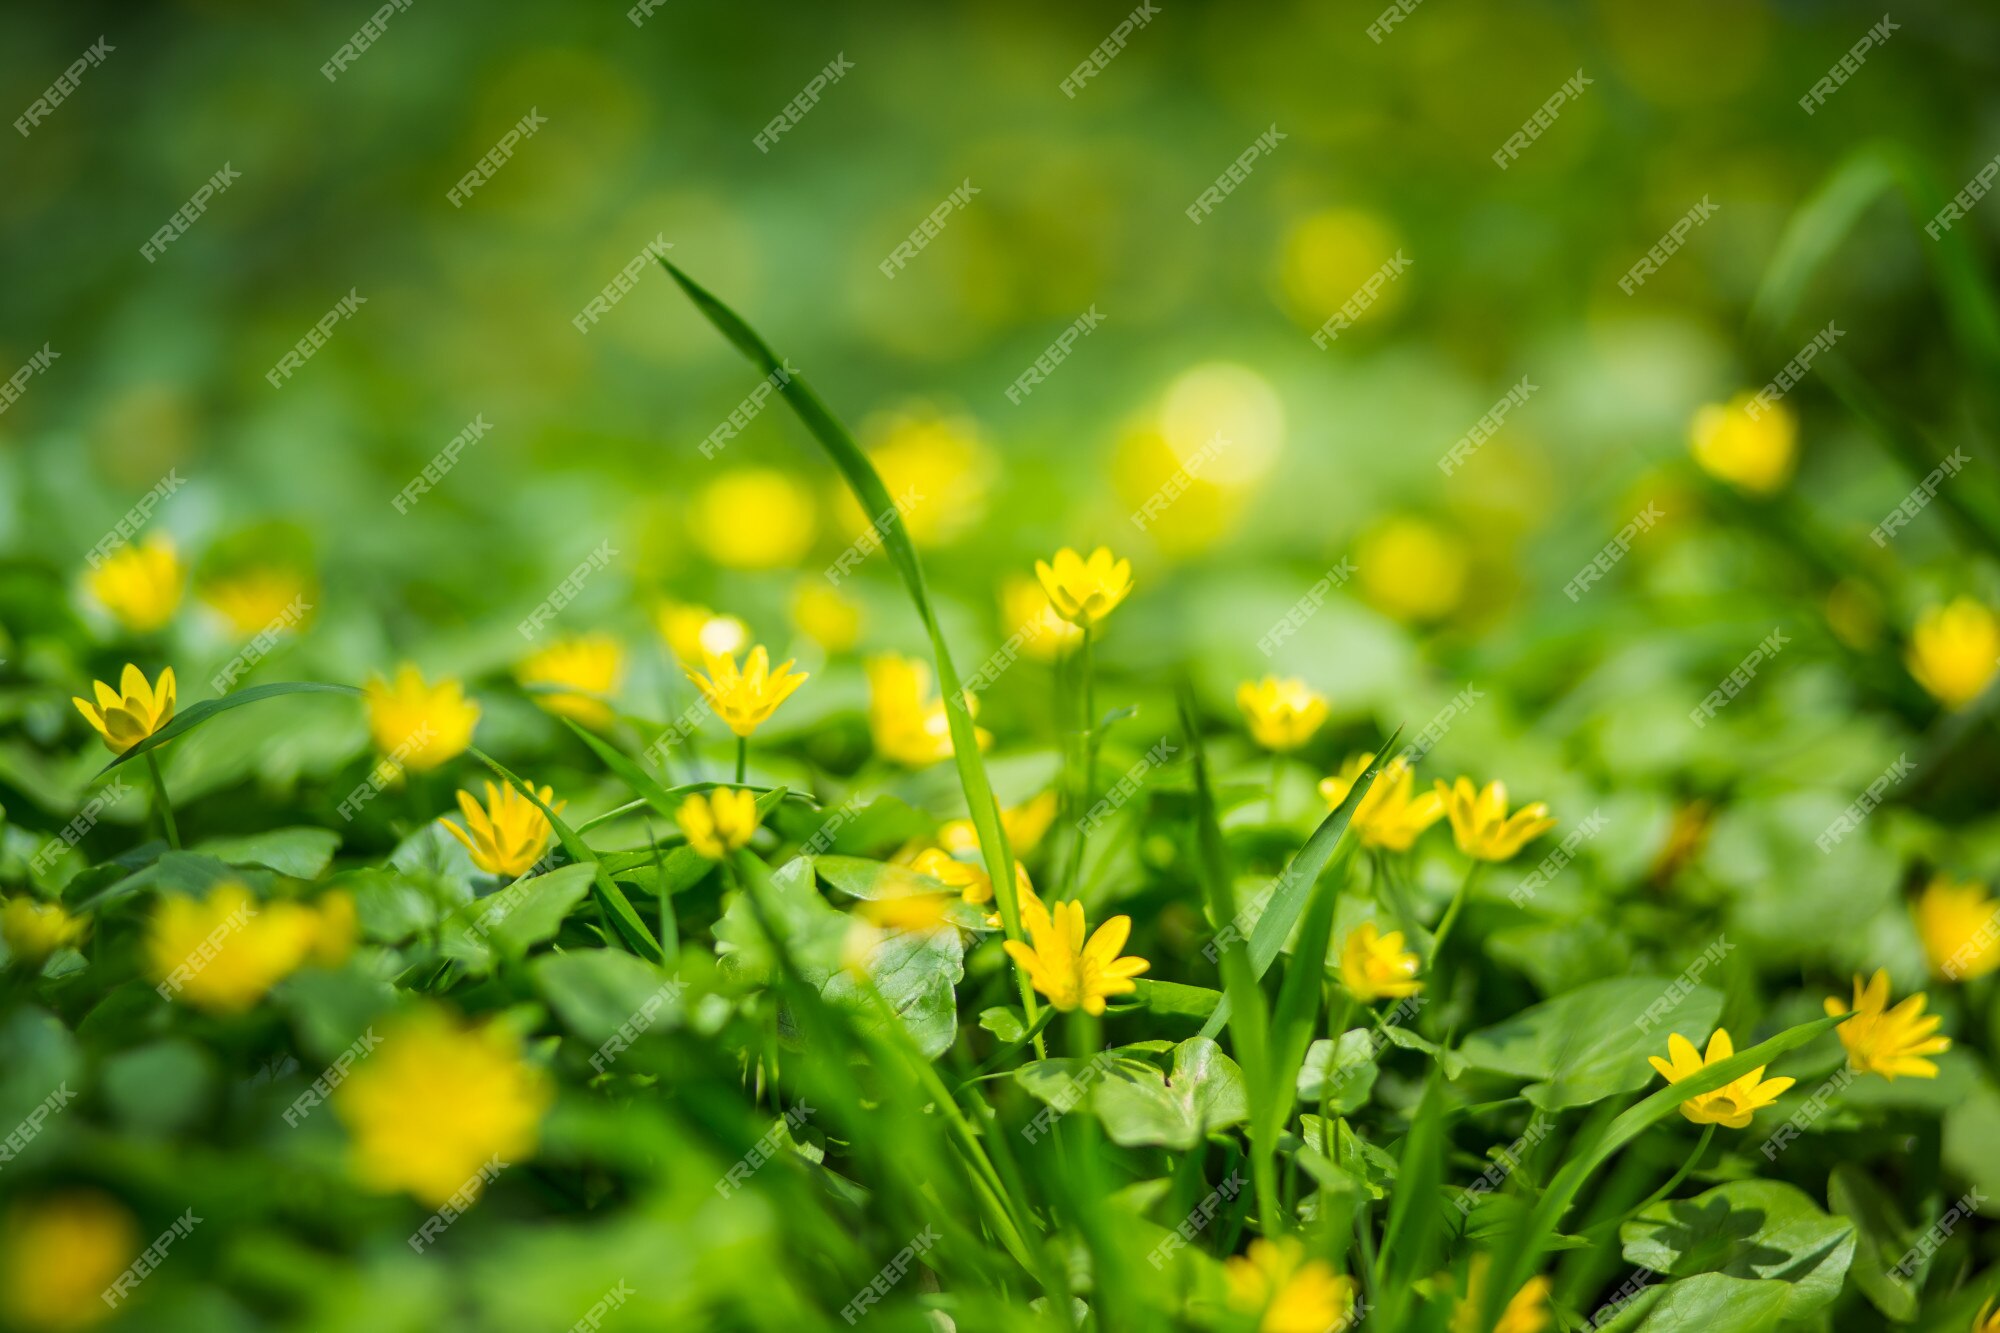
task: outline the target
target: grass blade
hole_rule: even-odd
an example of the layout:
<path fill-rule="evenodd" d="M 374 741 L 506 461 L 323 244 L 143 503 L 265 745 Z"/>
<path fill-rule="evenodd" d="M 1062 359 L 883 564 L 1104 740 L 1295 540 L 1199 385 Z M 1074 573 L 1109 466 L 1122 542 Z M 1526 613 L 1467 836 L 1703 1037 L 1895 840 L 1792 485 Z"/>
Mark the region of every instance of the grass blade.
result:
<path fill-rule="evenodd" d="M 98 772 L 99 777 L 130 760 L 143 755 L 198 727 L 217 715 L 245 705 L 280 696 L 307 693 L 333 693 L 359 696 L 363 691 L 351 686 L 316 682 L 275 682 L 248 688 L 219 698 L 200 701 L 177 713 L 168 724 L 119 755 Z"/>

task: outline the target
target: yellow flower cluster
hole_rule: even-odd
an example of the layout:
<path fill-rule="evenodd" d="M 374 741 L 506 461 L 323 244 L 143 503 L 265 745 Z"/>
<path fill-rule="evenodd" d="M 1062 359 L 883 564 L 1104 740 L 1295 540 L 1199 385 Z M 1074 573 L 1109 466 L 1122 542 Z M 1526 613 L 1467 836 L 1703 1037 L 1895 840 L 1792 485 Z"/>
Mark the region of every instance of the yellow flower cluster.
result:
<path fill-rule="evenodd" d="M 331 968 L 344 961 L 355 943 L 357 922 L 353 900 L 343 892 L 326 893 L 315 906 L 288 901 L 258 903 L 244 884 L 225 880 L 201 899 L 177 894 L 163 896 L 153 912 L 145 945 L 147 967 L 164 997 L 217 1014 L 241 1014 L 256 1004 L 273 986 L 309 961 Z"/>

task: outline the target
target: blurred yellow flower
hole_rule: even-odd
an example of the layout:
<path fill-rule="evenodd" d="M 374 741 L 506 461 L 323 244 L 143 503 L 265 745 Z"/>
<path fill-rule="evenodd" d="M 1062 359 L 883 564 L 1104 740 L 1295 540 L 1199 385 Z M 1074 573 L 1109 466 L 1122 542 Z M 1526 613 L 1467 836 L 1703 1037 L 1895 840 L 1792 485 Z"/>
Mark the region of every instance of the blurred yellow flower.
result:
<path fill-rule="evenodd" d="M 809 552 L 817 533 L 817 513 L 812 495 L 806 486 L 785 472 L 767 468 L 745 468 L 725 474 L 709 484 L 695 499 L 688 527 L 695 544 L 715 563 L 730 569 L 760 570 L 794 566 Z"/>
<path fill-rule="evenodd" d="M 515 672 L 520 685 L 529 688 L 535 701 L 548 711 L 570 718 L 587 727 L 600 730 L 613 720 L 613 709 L 606 700 L 616 692 L 623 672 L 624 648 L 609 634 L 596 633 L 560 640 L 522 660 Z M 564 686 L 579 692 L 535 692 L 537 686 Z"/>
<path fill-rule="evenodd" d="M 1292 1236 L 1274 1241 L 1260 1238 L 1251 1242 L 1245 1255 L 1229 1257 L 1223 1266 L 1230 1305 L 1245 1313 L 1262 1312 L 1258 1333 L 1324 1333 L 1343 1326 L 1353 1313 L 1357 1291 L 1356 1282 L 1322 1259 L 1306 1259 L 1302 1243 Z"/>
<path fill-rule="evenodd" d="M 1230 533 L 1251 491 L 1247 484 L 1223 484 L 1224 465 L 1235 452 L 1235 443 L 1223 435 L 1204 442 L 1184 456 L 1173 447 L 1163 426 L 1149 419 L 1129 427 L 1118 439 L 1111 465 L 1111 479 L 1120 505 L 1128 511 L 1135 525 L 1165 553 L 1182 558 L 1209 550 Z"/>
<path fill-rule="evenodd" d="M 1444 796 L 1433 789 L 1414 796 L 1414 772 L 1408 761 L 1399 755 L 1385 765 L 1351 815 L 1350 823 L 1364 847 L 1407 852 L 1418 836 L 1445 814 Z M 1339 774 L 1320 781 L 1319 792 L 1330 807 L 1338 807 L 1375 758 L 1373 753 L 1350 756 Z"/>
<path fill-rule="evenodd" d="M 1411 517 L 1397 517 L 1380 524 L 1361 538 L 1356 555 L 1357 574 L 1363 594 L 1370 603 L 1392 617 L 1409 622 L 1428 622 L 1442 619 L 1458 608 L 1463 600 L 1470 573 L 1470 555 L 1463 539 L 1431 522 Z"/>
<path fill-rule="evenodd" d="M 1996 1297 L 1989 1297 L 1979 1309 L 1971 1329 L 1971 1333 L 2000 1333 L 2000 1314 L 1996 1314 Z"/>
<path fill-rule="evenodd" d="M 1961 709 L 1980 696 L 2000 667 L 2000 621 L 1990 609 L 1973 599 L 1961 597 L 1942 607 L 1935 607 L 1923 613 L 1914 626 L 1905 658 L 1909 671 L 1922 687 L 1949 709 Z"/>
<path fill-rule="evenodd" d="M 1889 1009 L 1889 981 L 1886 969 L 1880 969 L 1866 982 L 1858 975 L 1854 976 L 1852 1008 L 1834 996 L 1824 1000 L 1828 1015 L 1853 1014 L 1835 1029 L 1848 1055 L 1848 1066 L 1857 1073 L 1878 1073 L 1891 1082 L 1899 1076 L 1936 1078 L 1938 1065 L 1927 1057 L 1949 1050 L 1950 1038 L 1934 1035 L 1942 1020 L 1938 1015 L 1923 1015 L 1928 997 L 1920 991 Z"/>
<path fill-rule="evenodd" d="M 1305 744 L 1324 722 L 1328 714 L 1328 699 L 1300 679 L 1267 676 L 1257 683 L 1245 682 L 1239 685 L 1236 697 L 1254 741 L 1264 749 L 1283 752 L 1295 749 Z"/>
<path fill-rule="evenodd" d="M 1009 641 L 1019 639 L 1020 652 L 1035 660 L 1052 661 L 1081 637 L 1082 629 L 1057 615 L 1047 593 L 1037 579 L 1011 574 L 1002 583 L 1002 623 Z"/>
<path fill-rule="evenodd" d="M 1129 993 L 1137 989 L 1132 979 L 1150 969 L 1150 962 L 1135 956 L 1118 956 L 1130 935 L 1130 917 L 1121 915 L 1108 919 L 1085 942 L 1086 921 L 1082 905 L 1076 901 L 1060 902 L 1049 909 L 1036 898 L 1024 896 L 1020 905 L 1022 923 L 1033 947 L 1015 940 L 1004 941 L 1003 948 L 1054 1009 L 1067 1012 L 1081 1008 L 1091 1016 L 1104 1013 L 1107 997 Z"/>
<path fill-rule="evenodd" d="M 923 548 L 952 543 L 976 526 L 986 515 L 990 488 L 998 468 L 992 453 L 982 440 L 977 423 L 969 417 L 943 414 L 921 404 L 871 417 L 863 426 L 868 456 L 891 496 L 903 501 L 901 523 L 914 543 Z M 844 530 L 864 531 L 871 518 L 842 486 L 839 502 Z"/>
<path fill-rule="evenodd" d="M 1285 231 L 1279 254 L 1279 282 L 1286 302 L 1303 327 L 1313 330 L 1351 301 L 1375 273 L 1393 260 L 1404 241 L 1382 217 L 1358 209 L 1330 208 L 1297 219 Z M 1373 300 L 1354 309 L 1349 316 L 1356 326 L 1387 316 L 1400 306 L 1406 291 L 1401 281 L 1378 286 Z"/>
<path fill-rule="evenodd" d="M 959 860 L 941 849 L 929 848 L 919 853 L 911 863 L 911 869 L 957 891 L 965 903 L 977 906 L 993 901 L 994 891 L 990 877 L 981 865 Z M 1014 862 L 1017 897 L 1022 901 L 1033 895 L 1033 888 L 1025 869 L 1018 859 Z"/>
<path fill-rule="evenodd" d="M 1963 982 L 2000 970 L 2000 904 L 1977 882 L 1957 882 L 1943 874 L 1934 877 L 1918 899 L 1914 909 L 1915 924 L 1933 974 L 1947 980 Z"/>
<path fill-rule="evenodd" d="M 1678 1107 L 1685 1118 L 1696 1124 L 1715 1124 L 1734 1129 L 1747 1128 L 1755 1111 L 1768 1107 L 1797 1081 L 1789 1076 L 1764 1080 L 1765 1065 L 1758 1067 L 1719 1089 L 1687 1098 Z M 1671 1084 L 1676 1084 L 1734 1055 L 1733 1042 L 1725 1029 L 1718 1028 L 1712 1033 L 1705 1054 L 1698 1054 L 1691 1041 L 1676 1032 L 1668 1037 L 1669 1060 L 1649 1055 L 1649 1063 Z"/>
<path fill-rule="evenodd" d="M 272 629 L 297 631 L 309 623 L 313 609 L 308 599 L 316 594 L 304 576 L 289 566 L 271 565 L 241 570 L 207 584 L 201 591 L 202 600 L 221 615 L 235 633 L 251 636 Z"/>
<path fill-rule="evenodd" d="M 490 780 L 484 783 L 487 798 L 483 809 L 470 792 L 461 789 L 455 794 L 466 825 L 462 828 L 448 819 L 439 820 L 447 831 L 467 849 L 475 866 L 483 872 L 511 880 L 524 874 L 541 859 L 548 846 L 553 828 L 542 808 L 510 784 L 499 788 Z M 552 788 L 544 785 L 537 793 L 541 801 L 559 814 L 567 802 L 554 801 Z"/>
<path fill-rule="evenodd" d="M 73 1330 L 100 1322 L 113 1311 L 102 1296 L 139 1253 L 137 1224 L 126 1208 L 101 1192 L 77 1190 L 31 1202 L 16 1202 L 5 1217 L 4 1260 L 0 1260 L 0 1306 L 11 1325 L 38 1330 Z"/>
<path fill-rule="evenodd" d="M 101 564 L 85 576 L 85 585 L 94 599 L 117 619 L 124 628 L 134 633 L 148 633 L 163 627 L 172 617 L 181 602 L 184 570 L 171 540 L 162 534 L 153 534 L 140 543 L 123 545 L 104 558 Z"/>
<path fill-rule="evenodd" d="M 1695 461 L 1709 476 L 1759 496 L 1777 491 L 1789 480 L 1796 460 L 1797 422 L 1790 410 L 1778 402 L 1759 403 L 1755 395 L 1743 391 L 1724 404 L 1708 404 L 1699 409 L 1691 422 L 1690 445 Z"/>
<path fill-rule="evenodd" d="M 945 702 L 930 696 L 931 680 L 930 667 L 923 661 L 890 653 L 873 656 L 864 664 L 869 687 L 869 726 L 875 748 L 885 759 L 909 767 L 922 767 L 953 756 L 953 748 Z M 991 743 L 991 735 L 983 729 L 974 728 L 982 752 Z M 966 694 L 967 717 L 976 716 L 977 698 Z"/>
<path fill-rule="evenodd" d="M 712 860 L 723 860 L 729 852 L 748 845 L 760 825 L 755 793 L 747 788 L 716 787 L 707 792 L 690 794 L 676 810 L 676 821 L 690 848 L 699 855 Z"/>
<path fill-rule="evenodd" d="M 354 898 L 344 890 L 332 890 L 322 895 L 313 906 L 316 918 L 316 927 L 308 957 L 315 966 L 329 969 L 338 967 L 349 957 L 357 941 L 359 930 L 358 914 Z"/>
<path fill-rule="evenodd" d="M 92 682 L 97 701 L 95 706 L 80 697 L 71 696 L 74 704 L 112 752 L 121 754 L 171 722 L 176 706 L 177 685 L 172 667 L 164 668 L 156 682 L 151 685 L 136 665 L 128 663 L 122 672 L 118 691 L 101 681 Z"/>
<path fill-rule="evenodd" d="M 750 737 L 808 677 L 807 673 L 792 672 L 793 660 L 788 660 L 772 670 L 766 648 L 759 644 L 751 649 L 740 669 L 732 653 L 710 653 L 705 656 L 705 673 L 686 672 L 719 718 L 739 737 Z"/>
<path fill-rule="evenodd" d="M 1107 617 L 1132 591 L 1131 561 L 1114 558 L 1108 548 L 1098 546 L 1087 559 L 1071 548 L 1059 549 L 1052 562 L 1036 561 L 1036 574 L 1057 615 L 1084 629 Z"/>
<path fill-rule="evenodd" d="M 1342 948 L 1341 963 L 1342 984 L 1356 1000 L 1367 1004 L 1383 998 L 1404 998 L 1422 989 L 1423 983 L 1416 979 L 1421 963 L 1417 955 L 1404 949 L 1405 936 L 1398 930 L 1381 935 L 1376 924 L 1371 921 L 1361 924 L 1349 934 Z"/>
<path fill-rule="evenodd" d="M 657 627 L 675 656 L 685 663 L 700 663 L 711 653 L 732 655 L 742 650 L 749 639 L 748 629 L 742 620 L 730 615 L 718 615 L 707 607 L 694 604 L 663 602 L 656 612 Z"/>
<path fill-rule="evenodd" d="M 57 950 L 74 944 L 83 936 L 85 921 L 68 913 L 60 903 L 38 901 L 25 897 L 9 897 L 0 908 L 0 936 L 15 961 L 37 966 Z"/>
<path fill-rule="evenodd" d="M 1001 823 L 1009 845 L 1016 857 L 1025 857 L 1038 847 L 1058 812 L 1060 799 L 1055 791 L 1045 791 L 1020 806 L 1001 809 Z M 945 850 L 960 856 L 976 855 L 979 850 L 976 829 L 970 819 L 956 819 L 943 823 L 938 829 L 938 841 Z"/>
<path fill-rule="evenodd" d="M 1557 821 L 1548 815 L 1547 803 L 1535 802 L 1524 806 L 1510 816 L 1507 811 L 1507 789 L 1498 780 L 1477 791 L 1469 778 L 1461 776 L 1449 787 L 1441 780 L 1436 781 L 1436 791 L 1444 800 L 1457 847 L 1464 854 L 1475 859 L 1498 862 L 1510 859 L 1527 843 L 1555 826 Z"/>
<path fill-rule="evenodd" d="M 465 698 L 462 684 L 457 679 L 443 678 L 434 687 L 428 684 L 416 666 L 406 663 L 399 666 L 393 684 L 377 674 L 364 687 L 369 726 L 376 748 L 393 763 L 420 772 L 431 771 L 468 750 L 480 712 L 479 704 Z"/>
<path fill-rule="evenodd" d="M 235 1014 L 249 1010 L 276 984 L 303 964 L 318 941 L 322 924 L 317 913 L 303 904 L 285 900 L 258 904 L 243 883 L 228 881 L 217 884 L 202 900 L 179 894 L 164 895 L 153 911 L 146 943 L 147 967 L 163 996 L 216 1014 Z"/>
<path fill-rule="evenodd" d="M 350 1132 L 353 1174 L 369 1189 L 406 1192 L 436 1208 L 457 1196 L 474 1199 L 500 1170 L 531 1157 L 537 1148 L 539 1123 L 554 1098 L 547 1072 L 523 1058 L 520 1037 L 497 1022 L 474 1026 L 435 1010 L 423 1010 L 395 1022 L 366 1061 L 360 1061 L 332 1096 L 333 1107 Z"/>
<path fill-rule="evenodd" d="M 1539 1275 L 1530 1279 L 1508 1302 L 1499 1321 L 1494 1325 L 1493 1333 L 1542 1333 L 1551 1325 L 1547 1306 L 1551 1285 L 1548 1277 Z M 1492 1259 L 1487 1252 L 1481 1251 L 1474 1254 L 1469 1267 L 1467 1293 L 1454 1312 L 1452 1333 L 1480 1333 L 1480 1312 Z"/>
<path fill-rule="evenodd" d="M 856 913 L 872 925 L 884 930 L 904 932 L 928 932 L 950 924 L 950 909 L 955 900 L 950 894 L 921 892 L 895 895 L 862 901 L 856 905 Z"/>
<path fill-rule="evenodd" d="M 793 619 L 799 630 L 817 643 L 829 654 L 843 653 L 852 648 L 860 637 L 863 613 L 860 606 L 821 577 L 810 576 L 801 579 L 795 588 L 791 605 Z"/>

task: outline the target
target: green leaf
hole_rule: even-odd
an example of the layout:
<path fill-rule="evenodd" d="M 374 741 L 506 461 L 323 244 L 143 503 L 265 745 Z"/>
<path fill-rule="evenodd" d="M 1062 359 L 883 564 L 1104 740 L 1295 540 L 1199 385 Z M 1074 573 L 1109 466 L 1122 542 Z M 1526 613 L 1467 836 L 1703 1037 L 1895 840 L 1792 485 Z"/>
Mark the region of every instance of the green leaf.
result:
<path fill-rule="evenodd" d="M 1298 1099 L 1316 1107 L 1323 1101 L 1333 1114 L 1346 1114 L 1365 1104 L 1374 1086 L 1378 1072 L 1376 1061 L 1377 1049 L 1368 1029 L 1354 1029 L 1343 1033 L 1336 1041 L 1316 1040 L 1311 1044 L 1296 1080 Z"/>
<path fill-rule="evenodd" d="M 1164 1074 L 1151 1063 L 1123 1062 L 1097 1084 L 1093 1092 L 1093 1106 L 1112 1141 L 1124 1147 L 1157 1146 L 1186 1151 L 1192 1149 L 1208 1134 L 1248 1119 L 1249 1107 L 1243 1072 L 1211 1039 L 1196 1037 L 1174 1046 L 1172 1068 Z"/>
<path fill-rule="evenodd" d="M 1834 1167 L 1828 1183 L 1829 1208 L 1855 1225 L 1856 1243 L 1851 1271 L 1857 1286 L 1874 1306 L 1895 1323 L 1910 1323 L 1918 1313 L 1917 1281 L 1891 1271 L 1907 1250 L 1910 1233 L 1893 1197 L 1858 1165 L 1843 1161 Z"/>
<path fill-rule="evenodd" d="M 1728 1183 L 1689 1199 L 1663 1200 L 1620 1228 L 1624 1256 L 1629 1262 L 1679 1278 L 1717 1272 L 1736 1278 L 1777 1280 L 1786 1284 L 1782 1313 L 1787 1321 L 1798 1321 L 1833 1301 L 1839 1293 L 1856 1247 L 1855 1225 L 1846 1218 L 1827 1215 L 1801 1190 L 1783 1182 L 1752 1179 Z"/>
<path fill-rule="evenodd" d="M 123 1126 L 142 1135 L 170 1135 L 192 1124 L 209 1105 L 215 1083 L 214 1060 L 202 1047 L 184 1039 L 172 1038 L 119 1052 L 107 1058 L 99 1075 L 107 1106 Z"/>
<path fill-rule="evenodd" d="M 1579 1106 L 1642 1087 L 1656 1076 L 1646 1056 L 1665 1053 L 1668 1034 L 1677 1030 L 1701 1046 L 1720 1017 L 1722 996 L 1706 987 L 1695 986 L 1662 1016 L 1656 1007 L 1677 983 L 1668 978 L 1624 977 L 1593 983 L 1533 1007 L 1467 1037 L 1456 1052 L 1470 1067 L 1536 1081 L 1523 1091 L 1532 1103 L 1549 1112 Z"/>
<path fill-rule="evenodd" d="M 1606 1333 L 1615 1328 L 1634 1327 L 1636 1333 L 1766 1333 L 1783 1323 L 1787 1288 L 1782 1282 L 1742 1279 L 1721 1274 L 1704 1274 L 1641 1293 L 1631 1308 L 1644 1308 L 1643 1318 L 1635 1327 L 1614 1322 L 1606 1325 Z"/>
<path fill-rule="evenodd" d="M 309 827 L 288 827 L 240 837 L 207 839 L 190 850 L 239 866 L 260 866 L 293 878 L 312 880 L 324 873 L 341 841 L 340 834 L 331 830 Z"/>
<path fill-rule="evenodd" d="M 351 686 L 316 682 L 274 682 L 248 688 L 219 698 L 200 701 L 177 713 L 167 725 L 135 744 L 99 770 L 99 776 L 192 730 L 221 713 L 269 698 L 302 693 L 331 693 L 359 696 L 363 691 Z"/>
<path fill-rule="evenodd" d="M 1020 1012 L 1012 1007 L 999 1006 L 982 1010 L 977 1023 L 981 1028 L 992 1033 L 1001 1043 L 1010 1045 L 1022 1041 L 1027 1033 L 1027 1026 Z"/>
<path fill-rule="evenodd" d="M 497 893 L 475 900 L 456 918 L 445 934 L 445 952 L 455 957 L 453 940 L 483 948 L 488 941 L 505 956 L 522 957 L 532 946 L 554 938 L 567 915 L 591 890 L 595 868 L 579 864 L 561 867 L 546 874 L 520 880 Z"/>
<path fill-rule="evenodd" d="M 651 1026 L 677 1023 L 680 1017 L 680 986 L 661 969 L 618 949 L 586 949 L 544 954 L 529 962 L 529 973 L 537 989 L 566 1027 L 586 1044 L 599 1046 L 629 1023 Z"/>
<path fill-rule="evenodd" d="M 1152 1014 L 1204 1018 L 1212 1013 L 1222 999 L 1221 993 L 1210 988 L 1159 981 L 1142 977 L 1135 979 L 1134 1001 Z"/>
<path fill-rule="evenodd" d="M 902 865 L 853 856 L 822 855 L 809 858 L 819 877 L 851 897 L 869 900 L 900 897 L 916 894 L 933 894 L 953 892 L 947 885 Z"/>
<path fill-rule="evenodd" d="M 864 1029 L 880 1024 L 880 1013 L 860 988 L 871 983 L 902 1023 L 920 1052 L 933 1061 L 950 1048 L 957 1034 L 956 984 L 964 977 L 962 936 L 954 925 L 930 931 L 892 933 L 872 949 L 865 960 L 866 984 L 846 968 L 836 971 L 822 986 L 822 995 L 831 1003 L 851 1009 Z"/>

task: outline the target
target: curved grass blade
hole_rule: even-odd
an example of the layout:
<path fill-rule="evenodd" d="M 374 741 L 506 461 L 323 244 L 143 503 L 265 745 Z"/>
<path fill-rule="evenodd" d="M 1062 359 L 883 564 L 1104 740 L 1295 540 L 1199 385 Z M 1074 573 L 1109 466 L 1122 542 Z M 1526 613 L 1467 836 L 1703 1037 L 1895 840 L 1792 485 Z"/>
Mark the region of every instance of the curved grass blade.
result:
<path fill-rule="evenodd" d="M 119 766 L 183 735 L 221 713 L 269 698 L 302 693 L 334 693 L 359 696 L 363 691 L 351 686 L 317 682 L 274 682 L 248 688 L 219 698 L 200 701 L 177 713 L 169 723 L 116 757 L 95 775 L 99 777 Z"/>

